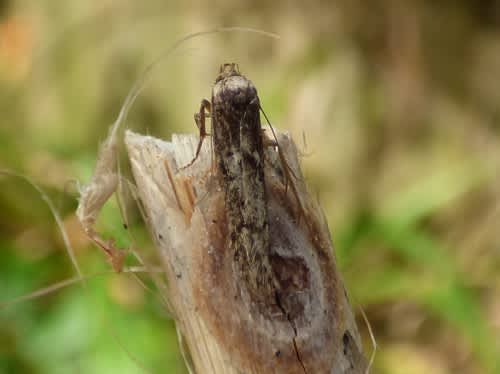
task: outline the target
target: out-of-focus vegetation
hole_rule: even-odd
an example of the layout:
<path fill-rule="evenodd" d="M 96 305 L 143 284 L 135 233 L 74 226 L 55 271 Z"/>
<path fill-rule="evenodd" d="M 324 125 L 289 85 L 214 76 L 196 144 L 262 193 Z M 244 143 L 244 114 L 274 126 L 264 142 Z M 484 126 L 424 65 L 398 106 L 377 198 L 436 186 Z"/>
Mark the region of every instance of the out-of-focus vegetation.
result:
<path fill-rule="evenodd" d="M 175 329 L 150 281 L 146 290 L 131 275 L 114 275 L 101 253 L 84 238 L 74 215 L 77 202 L 73 180 L 87 181 L 94 165 L 98 146 L 116 117 L 125 96 L 143 68 L 179 37 L 215 26 L 248 26 L 280 33 L 281 41 L 239 31 L 200 37 L 185 44 L 162 63 L 132 109 L 127 124 L 131 129 L 167 138 L 174 132 L 196 131 L 192 115 L 202 98 L 208 96 L 219 64 L 234 61 L 259 89 L 262 105 L 276 126 L 291 131 L 305 152 L 303 163 L 309 184 L 322 203 L 333 234 L 337 255 L 354 306 L 365 310 L 379 346 L 373 373 L 500 373 L 500 83 L 500 1 L 437 1 L 385 0 L 374 2 L 353 0 L 293 2 L 191 1 L 0 1 L 0 6 L 0 166 L 26 175 L 39 184 L 53 200 L 62 217 L 83 272 L 92 276 L 85 286 L 78 284 L 36 299 L 0 308 L 0 373 L 93 373 L 186 372 L 179 352 Z M 76 275 L 53 218 L 41 197 L 23 180 L 0 175 L 0 304 Z M 152 246 L 138 217 L 131 220 L 128 232 L 123 228 L 116 202 L 109 203 L 99 224 L 100 231 L 116 238 L 122 246 L 134 244 L 143 251 Z M 372 345 L 362 318 L 358 319 L 368 355 Z"/>

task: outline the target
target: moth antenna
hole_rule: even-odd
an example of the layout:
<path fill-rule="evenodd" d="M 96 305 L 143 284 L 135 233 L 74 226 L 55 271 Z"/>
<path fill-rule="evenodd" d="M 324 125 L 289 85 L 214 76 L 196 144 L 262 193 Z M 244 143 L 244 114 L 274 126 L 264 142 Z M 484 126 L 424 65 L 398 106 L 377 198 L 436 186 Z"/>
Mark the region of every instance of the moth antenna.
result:
<path fill-rule="evenodd" d="M 259 103 L 259 108 L 265 118 L 268 125 L 270 126 L 272 133 L 277 145 L 278 153 L 283 170 L 286 178 L 285 183 L 285 194 L 288 190 L 288 184 L 290 181 L 291 188 L 297 202 L 298 206 L 298 215 L 297 219 L 300 221 L 301 216 L 305 215 L 305 211 L 296 189 L 296 187 L 291 178 L 292 176 L 296 180 L 298 179 L 293 170 L 288 164 L 283 153 L 280 148 L 278 140 L 274 129 L 262 107 L 261 107 Z"/>
<path fill-rule="evenodd" d="M 270 128 L 277 145 L 279 156 L 280 154 L 280 159 L 282 159 L 282 164 L 284 160 L 279 144 L 274 128 L 271 123 L 268 117 L 263 109 L 259 103 L 259 108 L 266 120 L 266 121 Z M 284 166 L 294 179 L 298 179 L 297 177 L 291 168 L 284 161 Z"/>

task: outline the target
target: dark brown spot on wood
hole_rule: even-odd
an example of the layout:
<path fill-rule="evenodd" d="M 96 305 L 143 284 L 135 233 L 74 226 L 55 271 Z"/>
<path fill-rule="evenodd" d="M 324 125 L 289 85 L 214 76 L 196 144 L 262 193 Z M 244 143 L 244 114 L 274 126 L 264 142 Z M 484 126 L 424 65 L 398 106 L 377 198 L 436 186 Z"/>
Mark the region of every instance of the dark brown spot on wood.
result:
<path fill-rule="evenodd" d="M 344 355 L 347 355 L 348 351 L 348 349 L 350 341 L 349 333 L 347 331 L 345 332 L 344 333 L 342 338 L 343 344 L 343 351 Z"/>
<path fill-rule="evenodd" d="M 300 298 L 300 294 L 307 290 L 310 286 L 309 277 L 309 270 L 303 259 L 296 257 L 283 257 L 276 255 L 271 255 L 271 261 L 272 267 L 278 281 L 281 306 L 287 311 L 287 317 L 293 320 L 302 314 L 304 310 L 303 300 Z"/>

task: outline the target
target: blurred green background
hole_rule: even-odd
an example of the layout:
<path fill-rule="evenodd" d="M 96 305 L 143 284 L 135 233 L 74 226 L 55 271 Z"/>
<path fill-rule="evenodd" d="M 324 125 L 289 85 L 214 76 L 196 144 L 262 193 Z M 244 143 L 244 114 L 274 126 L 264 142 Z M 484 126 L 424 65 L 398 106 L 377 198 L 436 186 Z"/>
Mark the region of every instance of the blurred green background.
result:
<path fill-rule="evenodd" d="M 186 373 L 173 324 L 148 276 L 139 276 L 149 286 L 145 289 L 133 276 L 113 274 L 103 255 L 85 239 L 73 214 L 77 204 L 74 179 L 84 184 L 92 173 L 98 148 L 129 90 L 141 71 L 179 37 L 218 26 L 246 26 L 279 33 L 280 41 L 242 31 L 203 36 L 186 43 L 160 64 L 130 112 L 127 127 L 167 139 L 173 132 L 195 132 L 193 114 L 202 98 L 207 97 L 220 63 L 235 61 L 259 89 L 262 105 L 277 128 L 291 131 L 304 153 L 303 164 L 308 183 L 323 205 L 335 241 L 336 252 L 356 313 L 365 310 L 378 343 L 373 372 L 383 374 L 500 373 L 500 73 L 500 1 L 448 0 L 440 1 L 384 0 L 373 2 L 356 0 L 268 1 L 131 1 L 0 0 L 0 167 L 27 175 L 47 192 L 60 212 L 83 272 L 91 276 L 85 288 L 80 284 L 13 305 L 9 301 L 76 275 L 54 220 L 41 196 L 23 180 L 0 175 L 0 373 Z M 109 202 L 97 227 L 108 237 L 115 237 L 122 246 L 134 244 L 146 253 L 152 246 L 137 214 L 132 214 L 129 231 L 125 230 L 115 201 Z M 365 323 L 358 319 L 368 356 L 373 348 Z"/>

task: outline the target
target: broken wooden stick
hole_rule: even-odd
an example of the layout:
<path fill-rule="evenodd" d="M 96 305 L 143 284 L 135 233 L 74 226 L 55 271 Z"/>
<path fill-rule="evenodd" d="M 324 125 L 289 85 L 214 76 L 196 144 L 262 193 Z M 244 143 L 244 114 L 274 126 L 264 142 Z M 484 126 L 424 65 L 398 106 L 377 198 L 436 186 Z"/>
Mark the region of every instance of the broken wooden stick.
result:
<path fill-rule="evenodd" d="M 272 139 L 260 124 L 260 104 L 254 84 L 239 73 L 236 64 L 224 64 L 212 90 L 212 101 L 204 100 L 197 118 L 201 139 L 191 135 L 176 135 L 168 142 L 126 131 L 125 141 L 143 215 L 158 250 L 168 285 L 163 292 L 176 322 L 187 365 L 193 373 L 266 374 L 270 373 L 303 374 L 364 374 L 368 371 L 354 317 L 336 263 L 329 231 L 320 206 L 308 193 L 300 168 L 296 147 L 289 134 L 274 132 Z M 93 227 L 102 206 L 116 189 L 119 181 L 116 163 L 117 129 L 121 121 L 119 116 L 102 148 L 91 183 L 82 188 L 77 214 L 88 236 L 107 254 L 116 270 L 120 271 L 125 253 L 115 248 L 113 242 L 102 239 Z M 205 117 L 210 107 L 212 118 L 213 148 L 205 141 Z"/>
<path fill-rule="evenodd" d="M 197 148 L 198 138 L 192 135 L 174 135 L 171 143 L 126 131 L 125 141 L 139 195 L 145 211 L 146 220 L 162 259 L 168 283 L 168 296 L 177 325 L 189 354 L 192 371 L 198 373 L 335 373 L 365 373 L 366 364 L 354 319 L 335 260 L 329 231 L 321 209 L 308 193 L 300 170 L 296 147 L 289 135 L 278 132 L 278 141 L 287 163 L 297 178 L 294 182 L 300 203 L 292 193 L 286 191 L 286 178 L 277 150 L 270 147 L 265 150 L 265 173 L 268 202 L 270 241 L 270 262 L 282 288 L 281 302 L 286 311 L 285 315 L 271 306 L 258 303 L 241 285 L 228 244 L 229 237 L 223 191 L 212 166 L 212 156 L 209 142 L 205 142 L 195 163 L 188 168 L 181 168 L 192 160 Z M 301 204 L 305 216 L 297 221 L 296 212 Z"/>

